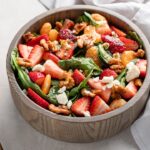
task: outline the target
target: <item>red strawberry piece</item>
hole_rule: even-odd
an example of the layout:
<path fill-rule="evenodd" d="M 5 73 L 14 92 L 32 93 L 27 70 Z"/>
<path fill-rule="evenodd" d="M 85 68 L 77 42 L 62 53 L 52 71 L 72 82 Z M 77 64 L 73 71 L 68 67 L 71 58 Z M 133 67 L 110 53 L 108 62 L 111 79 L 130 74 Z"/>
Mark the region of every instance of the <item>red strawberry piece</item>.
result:
<path fill-rule="evenodd" d="M 37 104 L 42 107 L 46 109 L 48 109 L 49 104 L 46 100 L 41 97 L 35 92 L 30 88 L 28 88 L 27 93 L 28 96 Z"/>
<path fill-rule="evenodd" d="M 64 70 L 63 70 L 55 63 L 51 60 L 47 60 L 44 64 L 45 69 L 44 73 L 46 74 L 50 74 L 52 78 L 61 79 L 65 78 L 64 77 L 64 72 L 65 74 Z"/>
<path fill-rule="evenodd" d="M 74 33 L 70 32 L 72 31 L 68 29 L 61 29 L 59 33 L 58 39 L 63 39 L 64 40 L 68 39 L 73 41 L 76 40 L 76 36 L 72 34 Z"/>
<path fill-rule="evenodd" d="M 137 88 L 134 83 L 133 81 L 130 81 L 127 85 L 124 90 L 124 92 L 122 92 L 122 97 L 125 99 L 131 99 L 137 92 Z"/>
<path fill-rule="evenodd" d="M 51 60 L 55 62 L 57 65 L 60 60 L 55 54 L 48 52 L 44 52 L 43 57 L 43 58 L 45 61 L 50 59 Z"/>
<path fill-rule="evenodd" d="M 140 72 L 140 77 L 144 78 L 146 75 L 147 61 L 148 60 L 142 59 L 141 59 L 137 61 L 136 66 L 139 68 Z"/>
<path fill-rule="evenodd" d="M 122 53 L 124 51 L 125 51 L 126 48 L 124 43 L 118 38 L 108 35 L 102 35 L 102 41 L 105 42 L 109 43 L 109 47 L 112 54 L 113 53 L 117 52 Z"/>
<path fill-rule="evenodd" d="M 137 50 L 139 46 L 137 42 L 133 40 L 123 37 L 120 37 L 120 40 L 124 43 L 125 47 L 125 50 Z"/>
<path fill-rule="evenodd" d="M 89 111 L 90 105 L 90 98 L 88 97 L 83 97 L 79 99 L 74 102 L 71 107 L 71 111 L 77 115 L 83 116 L 85 111 Z"/>
<path fill-rule="evenodd" d="M 42 59 L 43 53 L 44 55 L 44 51 L 43 47 L 39 46 L 40 45 L 35 45 L 31 51 L 30 55 L 29 55 L 28 59 L 31 61 L 32 65 L 33 66 L 39 63 Z"/>
<path fill-rule="evenodd" d="M 74 22 L 73 21 L 69 19 L 65 19 L 64 23 L 62 28 L 65 29 L 69 29 L 73 27 L 74 26 Z"/>
<path fill-rule="evenodd" d="M 85 78 L 85 76 L 77 69 L 75 69 L 73 73 L 73 78 L 75 81 L 76 85 L 79 85 Z"/>
<path fill-rule="evenodd" d="M 101 82 L 101 80 L 96 81 L 98 80 L 95 81 L 94 79 L 89 79 L 88 82 L 89 85 L 92 89 L 99 90 L 99 94 L 98 95 L 107 103 L 110 99 L 111 93 L 111 89 L 109 88 L 105 88 L 105 84 Z"/>
<path fill-rule="evenodd" d="M 113 31 L 120 37 L 125 37 L 126 35 L 126 33 L 125 33 L 121 30 L 113 26 L 111 26 L 112 31 Z"/>
<path fill-rule="evenodd" d="M 95 98 L 94 98 L 90 107 L 90 113 L 93 117 L 94 116 L 106 113 L 110 111 L 110 107 L 105 103 L 106 102 L 102 100 L 99 96 L 95 96 Z"/>
<path fill-rule="evenodd" d="M 37 84 L 39 85 L 43 85 L 42 84 L 45 78 L 45 75 L 43 73 L 34 71 L 33 72 L 29 72 L 29 74 L 28 74 L 31 80 Z"/>
<path fill-rule="evenodd" d="M 109 69 L 104 69 L 103 71 L 100 75 L 100 79 L 103 79 L 104 76 L 108 76 L 106 77 L 113 76 L 115 79 L 117 77 L 117 73 L 115 71 L 108 68 Z"/>
<path fill-rule="evenodd" d="M 47 41 L 49 40 L 49 38 L 47 34 L 42 34 L 44 35 L 40 35 L 31 40 L 30 39 L 27 43 L 28 46 L 32 46 L 39 45 L 41 40 L 44 39 Z"/>
<path fill-rule="evenodd" d="M 31 51 L 33 47 L 25 45 L 26 44 L 19 44 L 18 47 L 19 53 L 21 56 L 22 57 L 27 59 L 28 58 Z"/>
<path fill-rule="evenodd" d="M 73 42 L 68 44 L 69 46 L 70 44 L 70 48 L 66 48 L 64 47 L 59 50 L 56 54 L 59 58 L 65 60 L 69 59 L 73 56 L 74 50 L 75 47 Z"/>

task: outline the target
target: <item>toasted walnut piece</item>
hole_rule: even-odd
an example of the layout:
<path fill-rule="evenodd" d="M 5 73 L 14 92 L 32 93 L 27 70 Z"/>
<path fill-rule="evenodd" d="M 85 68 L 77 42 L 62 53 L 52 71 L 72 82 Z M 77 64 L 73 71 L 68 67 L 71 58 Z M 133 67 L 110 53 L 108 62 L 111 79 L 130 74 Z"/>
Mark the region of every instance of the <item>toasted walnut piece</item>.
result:
<path fill-rule="evenodd" d="M 87 23 L 85 22 L 81 22 L 83 23 L 76 23 L 74 27 L 75 34 L 77 34 L 84 30 L 84 29 L 87 25 Z"/>
<path fill-rule="evenodd" d="M 137 53 L 136 51 L 136 56 L 138 57 L 142 57 L 140 58 L 144 57 L 145 53 L 145 51 L 141 49 L 138 49 Z"/>
<path fill-rule="evenodd" d="M 119 65 L 121 62 L 121 60 L 116 58 L 112 58 L 109 62 L 110 65 L 114 64 Z"/>
<path fill-rule="evenodd" d="M 84 96 L 90 97 L 94 97 L 96 94 L 93 93 L 85 88 L 84 87 L 81 91 L 81 94 Z"/>
<path fill-rule="evenodd" d="M 124 92 L 125 89 L 126 88 L 120 85 L 114 85 L 112 88 L 111 95 L 112 99 L 120 99 L 121 98 L 121 94 Z"/>
<path fill-rule="evenodd" d="M 125 67 L 122 65 L 113 65 L 109 67 L 114 70 L 119 69 L 123 69 Z"/>
<path fill-rule="evenodd" d="M 58 21 L 56 23 L 56 27 L 59 31 L 63 26 L 62 23 Z"/>
<path fill-rule="evenodd" d="M 70 89 L 75 86 L 75 82 L 72 76 L 72 72 L 65 72 L 64 75 L 64 79 L 66 80 L 60 81 L 59 82 L 59 86 L 60 88 L 64 86 L 66 86 L 67 89 Z"/>
<path fill-rule="evenodd" d="M 47 43 L 50 50 L 55 53 L 56 51 L 57 53 L 60 49 L 60 46 L 58 42 L 59 41 L 48 41 Z"/>
<path fill-rule="evenodd" d="M 135 79 L 134 82 L 135 86 L 140 87 L 142 86 L 142 80 L 140 79 Z"/>
<path fill-rule="evenodd" d="M 101 93 L 103 91 L 98 89 L 94 89 L 90 91 L 92 92 L 92 93 L 96 95 Z"/>
<path fill-rule="evenodd" d="M 31 40 L 35 38 L 35 35 L 30 32 L 28 32 L 24 34 L 23 37 L 26 42 L 29 42 L 27 41 Z"/>
<path fill-rule="evenodd" d="M 32 65 L 31 61 L 28 59 L 23 58 L 19 57 L 18 56 L 17 61 L 18 65 L 26 67 L 31 67 Z"/>
<path fill-rule="evenodd" d="M 114 99 L 110 105 L 110 108 L 113 110 L 119 108 L 123 106 L 127 103 L 124 99 L 115 99 L 115 101 Z"/>
<path fill-rule="evenodd" d="M 47 51 L 49 50 L 49 47 L 45 39 L 43 39 L 40 41 L 40 45 L 44 47 L 43 48 Z"/>
<path fill-rule="evenodd" d="M 49 106 L 49 110 L 53 112 L 59 114 L 68 115 L 72 112 L 66 108 L 68 107 L 64 108 L 63 108 L 59 106 L 58 107 L 53 104 L 50 104 Z"/>

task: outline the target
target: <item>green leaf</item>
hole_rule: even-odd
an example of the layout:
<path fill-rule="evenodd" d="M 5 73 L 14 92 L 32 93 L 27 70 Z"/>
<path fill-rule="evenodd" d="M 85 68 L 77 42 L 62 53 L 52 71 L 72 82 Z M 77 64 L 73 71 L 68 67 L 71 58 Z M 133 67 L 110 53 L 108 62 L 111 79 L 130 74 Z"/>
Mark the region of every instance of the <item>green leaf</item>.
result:
<path fill-rule="evenodd" d="M 102 25 L 103 23 L 104 25 L 104 21 L 103 20 L 97 21 L 93 19 L 90 13 L 84 12 L 85 16 L 89 19 L 91 24 L 97 27 Z"/>
<path fill-rule="evenodd" d="M 75 58 L 74 56 L 74 58 L 66 60 L 60 60 L 59 63 L 60 67 L 66 70 L 73 69 L 77 69 L 75 68 L 81 69 L 86 71 L 87 69 L 87 71 L 94 70 L 100 71 L 101 70 L 95 63 L 91 58 L 86 58 L 80 57 L 82 58 Z"/>
<path fill-rule="evenodd" d="M 134 40 L 139 43 L 139 46 L 140 44 L 142 49 L 143 45 L 143 42 L 137 34 L 137 33 L 133 31 L 129 31 L 128 35 L 130 35 L 128 36 Z"/>
<path fill-rule="evenodd" d="M 121 82 L 122 78 L 126 76 L 127 70 L 127 68 L 123 69 L 122 71 L 116 79 Z"/>
<path fill-rule="evenodd" d="M 90 22 L 89 18 L 84 15 L 82 15 L 78 17 L 76 21 L 76 22 L 80 23 L 85 22 L 89 23 Z"/>
<path fill-rule="evenodd" d="M 98 47 L 98 51 L 100 60 L 101 60 L 107 64 L 109 63 L 109 62 L 112 58 L 112 56 L 107 52 L 105 50 L 102 45 L 103 44 L 99 44 Z"/>

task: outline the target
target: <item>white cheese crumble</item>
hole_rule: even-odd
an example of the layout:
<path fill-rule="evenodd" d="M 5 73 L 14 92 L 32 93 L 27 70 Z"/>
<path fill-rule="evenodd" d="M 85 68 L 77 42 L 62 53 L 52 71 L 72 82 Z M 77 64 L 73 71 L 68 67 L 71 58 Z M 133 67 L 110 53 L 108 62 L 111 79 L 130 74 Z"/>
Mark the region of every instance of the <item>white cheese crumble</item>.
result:
<path fill-rule="evenodd" d="M 39 64 L 35 65 L 32 69 L 32 71 L 35 71 L 44 72 L 45 69 L 44 66 L 40 65 L 42 64 Z"/>
<path fill-rule="evenodd" d="M 98 82 L 99 81 L 99 77 L 91 78 L 94 80 L 92 81 Z"/>
<path fill-rule="evenodd" d="M 72 105 L 72 101 L 70 99 L 67 104 L 67 108 L 70 109 Z"/>
<path fill-rule="evenodd" d="M 62 93 L 57 95 L 56 94 L 56 98 L 59 104 L 66 105 L 68 101 L 68 100 L 67 96 L 65 92 Z"/>
<path fill-rule="evenodd" d="M 103 83 L 107 83 L 106 84 L 103 88 L 104 91 L 106 88 L 111 88 L 115 85 L 120 85 L 120 82 L 118 80 L 114 80 L 114 77 L 112 76 L 106 77 L 108 76 L 104 76 L 102 80 Z"/>
<path fill-rule="evenodd" d="M 62 93 L 66 91 L 66 86 L 64 86 L 58 90 L 58 93 Z"/>
<path fill-rule="evenodd" d="M 102 78 L 102 82 L 105 83 L 109 83 L 113 81 L 114 79 L 114 77 L 112 76 L 105 76 Z"/>
<path fill-rule="evenodd" d="M 89 111 L 84 111 L 83 113 L 85 117 L 90 117 L 91 116 Z"/>
<path fill-rule="evenodd" d="M 128 82 L 134 79 L 139 77 L 140 73 L 140 71 L 138 67 L 132 62 L 131 62 L 127 64 L 127 69 L 128 69 L 126 77 L 126 81 Z"/>

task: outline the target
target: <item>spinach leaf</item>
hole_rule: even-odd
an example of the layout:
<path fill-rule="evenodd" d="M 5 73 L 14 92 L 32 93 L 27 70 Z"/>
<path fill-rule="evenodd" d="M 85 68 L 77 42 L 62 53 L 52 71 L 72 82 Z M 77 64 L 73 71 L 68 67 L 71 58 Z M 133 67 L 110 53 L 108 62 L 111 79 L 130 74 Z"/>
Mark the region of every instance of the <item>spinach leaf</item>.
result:
<path fill-rule="evenodd" d="M 91 58 L 86 58 L 80 57 L 82 58 L 75 58 L 74 56 L 74 58 L 66 60 L 60 60 L 59 63 L 60 67 L 66 70 L 73 69 L 77 69 L 75 68 L 81 69 L 86 71 L 87 70 L 88 72 L 92 70 L 94 70 L 101 71 L 101 70 L 95 63 Z"/>
<path fill-rule="evenodd" d="M 78 17 L 76 21 L 76 22 L 80 23 L 85 22 L 89 23 L 91 21 L 89 19 L 86 15 L 82 15 Z"/>

